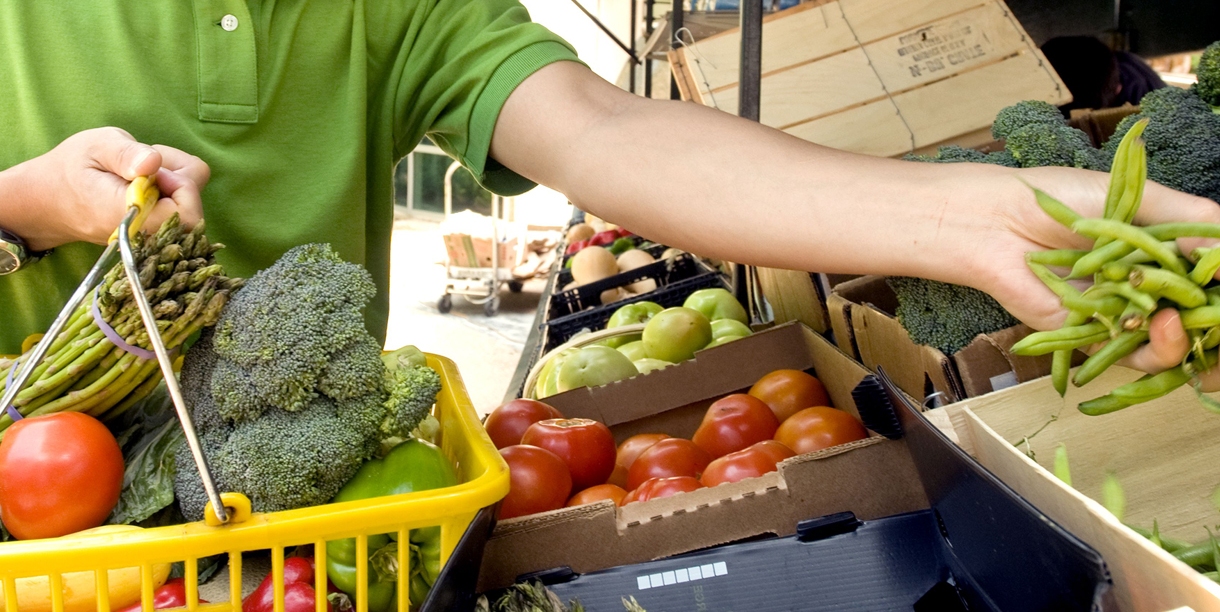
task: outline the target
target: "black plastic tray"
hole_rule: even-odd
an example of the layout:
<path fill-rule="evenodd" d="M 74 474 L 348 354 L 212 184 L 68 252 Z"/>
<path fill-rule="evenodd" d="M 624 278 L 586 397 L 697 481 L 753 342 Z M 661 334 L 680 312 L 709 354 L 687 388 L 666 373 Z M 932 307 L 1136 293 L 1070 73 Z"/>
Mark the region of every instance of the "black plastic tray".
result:
<path fill-rule="evenodd" d="M 646 611 L 686 610 L 771 612 L 805 610 L 1023 611 L 1028 610 L 1117 611 L 1107 567 L 1098 553 L 1035 509 L 930 425 L 880 371 L 878 377 L 867 377 L 854 393 L 866 422 L 892 425 L 893 435 L 905 437 L 930 502 L 928 510 L 861 522 L 848 512 L 802 522 L 793 537 L 761 539 L 722 546 L 664 559 L 578 575 L 563 567 L 520 578 L 543 580 L 562 600 L 578 599 L 589 612 L 621 611 L 623 597 L 635 597 Z"/>
<path fill-rule="evenodd" d="M 561 288 L 572 282 L 573 278 L 570 269 L 565 264 L 570 260 L 572 256 L 563 256 L 557 279 L 557 286 Z M 646 247 L 640 248 L 639 245 L 644 240 L 637 237 L 636 241 L 638 250 L 642 250 L 650 254 L 654 259 L 658 259 L 669 247 L 658 244 L 652 244 Z"/>
<path fill-rule="evenodd" d="M 697 290 L 711 288 L 729 288 L 722 274 L 710 269 L 687 253 L 675 258 L 661 261 L 622 274 L 551 296 L 548 319 L 544 324 L 545 329 L 543 354 L 561 345 L 580 332 L 602 329 L 616 310 L 625 305 L 642 301 L 652 301 L 666 308 L 681 306 L 689 295 Z M 655 280 L 658 286 L 656 290 L 624 299 L 608 305 L 600 305 L 600 293 L 613 288 L 624 286 L 647 278 Z"/>

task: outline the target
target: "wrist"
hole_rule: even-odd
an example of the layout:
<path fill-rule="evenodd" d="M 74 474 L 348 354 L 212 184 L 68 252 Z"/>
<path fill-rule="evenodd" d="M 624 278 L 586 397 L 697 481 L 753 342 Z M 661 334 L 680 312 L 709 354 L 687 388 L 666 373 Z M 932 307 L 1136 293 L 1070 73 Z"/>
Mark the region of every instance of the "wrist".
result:
<path fill-rule="evenodd" d="M 63 243 L 55 231 L 55 220 L 60 216 L 52 214 L 48 208 L 49 204 L 42 194 L 43 190 L 39 188 L 40 182 L 35 178 L 39 174 L 32 169 L 33 159 L 0 171 L 0 227 L 22 239 L 31 251 L 44 251 Z"/>

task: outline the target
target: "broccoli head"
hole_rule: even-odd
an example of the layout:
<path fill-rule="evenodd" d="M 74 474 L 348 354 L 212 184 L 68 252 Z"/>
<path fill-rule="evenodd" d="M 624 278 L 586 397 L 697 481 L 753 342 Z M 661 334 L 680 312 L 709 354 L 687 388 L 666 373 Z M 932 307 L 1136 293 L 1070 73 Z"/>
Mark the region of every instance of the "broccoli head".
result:
<path fill-rule="evenodd" d="M 174 450 L 174 492 L 183 516 L 192 521 L 202 520 L 208 497 L 186 440 L 182 438 Z M 235 490 L 222 476 L 218 470 L 217 459 L 230 434 L 230 428 L 226 425 L 199 433 L 200 444 L 218 491 L 222 492 Z"/>
<path fill-rule="evenodd" d="M 439 375 L 427 367 L 424 355 L 411 346 L 382 357 L 380 344 L 366 331 L 359 311 L 372 296 L 372 284 L 363 268 L 343 262 L 325 245 L 307 245 L 289 251 L 278 263 L 252 277 L 221 312 L 221 323 L 189 350 L 181 374 L 185 398 L 201 433 L 213 474 L 221 490 L 241 492 L 251 499 L 255 511 L 268 512 L 327 503 L 389 435 L 407 436 L 428 414 L 440 387 Z M 193 520 L 201 518 L 207 499 L 196 471 L 180 470 L 174 486 L 184 515 Z"/>
<path fill-rule="evenodd" d="M 897 318 L 915 343 L 935 347 L 947 355 L 954 354 L 972 342 L 977 335 L 994 332 L 1016 325 L 1018 321 L 987 294 L 972 288 L 917 278 L 901 277 L 888 277 L 887 282 L 898 298 Z"/>
<path fill-rule="evenodd" d="M 1108 157 L 1093 147 L 1087 135 L 1080 130 L 1064 125 L 1048 125 L 1044 123 L 1036 123 L 1019 128 L 1009 134 L 1006 140 L 1006 149 L 1024 168 L 1053 166 L 1074 167 L 1096 170 L 1108 170 Z"/>
<path fill-rule="evenodd" d="M 328 245 L 308 244 L 290 250 L 272 266 L 256 274 L 225 308 L 217 325 L 213 343 L 217 355 L 246 371 L 255 397 L 262 403 L 290 411 L 301 409 L 317 396 L 317 387 L 334 353 L 368 337 L 360 311 L 377 292 L 370 276 L 362 267 L 343 261 Z M 248 389 L 216 388 L 215 380 L 213 385 L 222 406 Z"/>
<path fill-rule="evenodd" d="M 908 161 L 916 161 L 932 163 L 981 163 L 1012 167 L 1019 167 L 1017 161 L 1006 151 L 986 153 L 973 149 L 966 148 L 956 145 L 941 146 L 935 155 L 908 155 L 903 158 Z"/>
<path fill-rule="evenodd" d="M 1028 100 L 1019 102 L 1003 109 L 997 115 L 992 126 L 992 136 L 998 140 L 1006 140 L 1019 130 L 1032 125 L 1040 125 L 1052 128 L 1067 126 L 1067 121 L 1058 108 L 1044 101 Z"/>
<path fill-rule="evenodd" d="M 1208 46 L 1201 55 L 1196 72 L 1197 80 L 1196 90 L 1199 97 L 1216 111 L 1220 113 L 1220 40 Z"/>
<path fill-rule="evenodd" d="M 1105 152 L 1112 157 L 1123 137 L 1133 124 L 1144 118 L 1150 119 L 1143 135 L 1147 152 L 1148 178 L 1169 187 L 1220 202 L 1220 116 L 1193 90 L 1165 87 L 1148 93 L 1142 100 L 1140 112 L 1126 118 L 1119 124 L 1113 137 L 1106 143 Z"/>

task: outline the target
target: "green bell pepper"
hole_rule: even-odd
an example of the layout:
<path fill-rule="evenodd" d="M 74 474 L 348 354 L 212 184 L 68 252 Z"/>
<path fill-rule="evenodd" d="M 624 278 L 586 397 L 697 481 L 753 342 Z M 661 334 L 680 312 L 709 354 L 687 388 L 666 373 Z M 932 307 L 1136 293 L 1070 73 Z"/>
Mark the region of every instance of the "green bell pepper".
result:
<path fill-rule="evenodd" d="M 633 250 L 635 247 L 634 241 L 629 238 L 618 238 L 607 248 L 613 255 L 617 256 L 629 250 Z"/>
<path fill-rule="evenodd" d="M 437 447 L 425 441 L 409 439 L 394 447 L 384 458 L 367 461 L 331 502 L 342 502 L 435 489 L 457 485 L 458 480 L 453 466 Z M 400 544 L 396 533 L 368 536 L 368 612 L 393 612 L 396 608 L 397 555 Z M 438 526 L 411 530 L 409 538 L 410 554 L 410 600 L 412 608 L 421 604 L 440 573 L 440 530 Z M 353 598 L 356 594 L 356 543 L 354 538 L 327 542 L 327 575 L 336 587 Z"/>

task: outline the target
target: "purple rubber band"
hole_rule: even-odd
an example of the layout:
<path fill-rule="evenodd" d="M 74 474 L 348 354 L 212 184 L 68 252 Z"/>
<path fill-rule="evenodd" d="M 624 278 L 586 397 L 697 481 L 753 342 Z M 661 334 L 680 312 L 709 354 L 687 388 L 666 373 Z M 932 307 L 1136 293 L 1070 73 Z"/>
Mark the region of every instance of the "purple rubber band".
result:
<path fill-rule="evenodd" d="M 91 313 L 94 321 L 98 327 L 103 333 L 116 347 L 141 359 L 148 360 L 157 358 L 155 352 L 128 344 L 123 339 L 103 318 L 98 307 L 97 290 L 95 289 L 93 302 L 91 308 Z"/>
<path fill-rule="evenodd" d="M 12 420 L 16 422 L 24 418 L 16 408 L 10 404 L 5 407 L 5 411 Z M 13 383 L 13 378 L 20 361 L 15 359 L 9 370 L 6 380 L 6 391 Z"/>

